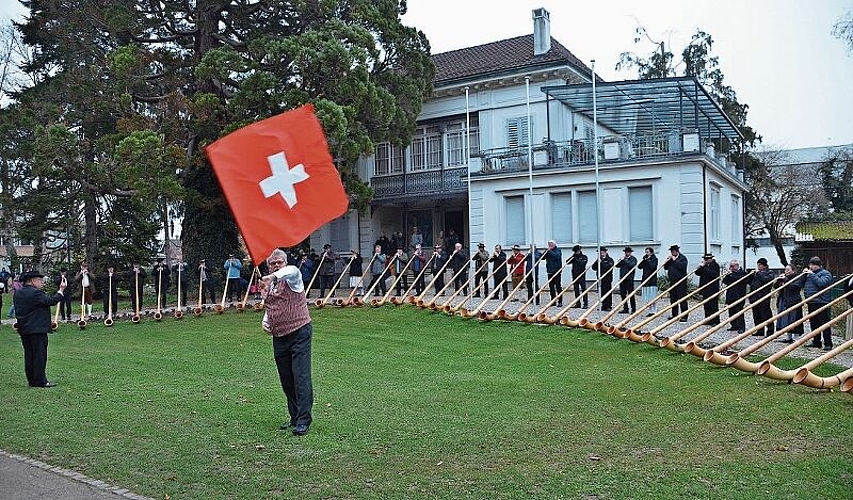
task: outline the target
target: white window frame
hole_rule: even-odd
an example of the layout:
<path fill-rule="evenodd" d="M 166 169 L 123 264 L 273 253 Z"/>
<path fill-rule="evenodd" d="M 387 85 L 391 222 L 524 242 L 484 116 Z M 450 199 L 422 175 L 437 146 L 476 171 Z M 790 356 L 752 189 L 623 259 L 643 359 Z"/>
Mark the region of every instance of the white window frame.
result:
<path fill-rule="evenodd" d="M 721 242 L 721 186 L 711 182 L 709 197 L 709 219 L 709 237 L 711 241 L 717 242 Z"/>

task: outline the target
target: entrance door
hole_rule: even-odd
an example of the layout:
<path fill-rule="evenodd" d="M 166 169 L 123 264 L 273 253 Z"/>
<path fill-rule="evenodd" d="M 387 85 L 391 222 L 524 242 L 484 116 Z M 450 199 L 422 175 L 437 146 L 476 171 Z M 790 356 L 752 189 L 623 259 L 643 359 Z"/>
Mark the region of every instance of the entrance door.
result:
<path fill-rule="evenodd" d="M 459 238 L 459 242 L 466 246 L 468 236 L 464 226 L 463 211 L 447 211 L 444 215 L 444 229 L 445 235 L 449 235 L 452 228 L 454 230 Z"/>

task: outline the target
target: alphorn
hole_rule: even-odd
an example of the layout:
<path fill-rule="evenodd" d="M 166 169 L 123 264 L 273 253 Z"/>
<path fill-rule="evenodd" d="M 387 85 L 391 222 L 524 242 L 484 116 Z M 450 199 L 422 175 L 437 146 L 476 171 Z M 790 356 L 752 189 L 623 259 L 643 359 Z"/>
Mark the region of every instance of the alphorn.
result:
<path fill-rule="evenodd" d="M 509 294 L 493 313 L 486 313 L 480 312 L 478 317 L 483 320 L 504 319 L 506 315 L 504 308 L 509 302 L 515 294 L 525 286 L 528 277 L 532 275 L 541 261 L 545 256 L 544 252 L 523 276 L 517 286 L 513 288 Z M 522 261 L 515 265 L 509 273 L 507 277 L 511 277 L 520 266 L 526 266 L 527 255 L 522 260 Z M 533 246 L 534 250 L 535 252 L 535 246 Z"/>
<path fill-rule="evenodd" d="M 139 324 L 141 320 L 140 310 L 141 308 L 141 301 L 139 285 L 139 272 L 134 268 L 134 296 L 135 300 L 134 309 L 134 314 L 131 319 L 132 323 Z"/>
<path fill-rule="evenodd" d="M 373 290 L 380 284 L 380 282 L 386 279 L 385 276 L 387 269 L 396 259 L 396 255 L 392 257 L 390 262 L 386 264 L 382 271 L 380 273 L 380 277 L 375 282 L 359 300 L 358 296 L 354 301 L 354 305 L 362 305 L 366 299 L 368 295 L 372 294 Z"/>
<path fill-rule="evenodd" d="M 226 278 L 221 301 L 220 303 L 215 305 L 214 309 L 217 314 L 221 314 L 224 312 L 226 299 L 229 285 L 229 279 L 226 272 Z"/>
<path fill-rule="evenodd" d="M 853 378 L 847 378 L 841 385 L 840 390 L 849 394 L 853 395 Z"/>
<path fill-rule="evenodd" d="M 720 353 L 727 351 L 733 346 L 752 335 L 755 331 L 768 325 L 772 325 L 776 320 L 801 307 L 805 301 L 804 299 L 797 304 L 777 313 L 777 314 L 745 331 L 743 334 L 739 334 L 732 338 L 704 352 L 702 356 L 705 361 L 720 365 L 724 364 L 726 357 Z M 751 345 L 760 344 L 753 351 L 768 343 L 779 336 L 775 332 L 773 334 L 763 338 Z M 803 272 L 779 286 L 773 291 L 780 291 L 790 284 L 799 280 L 805 273 Z"/>
<path fill-rule="evenodd" d="M 373 262 L 378 254 L 374 254 L 368 263 L 362 274 L 357 282 L 346 299 L 339 299 L 336 301 L 336 305 L 341 306 L 345 306 L 350 304 L 354 299 L 356 293 L 359 287 L 363 282 Z"/>
<path fill-rule="evenodd" d="M 410 292 L 414 289 L 419 280 L 421 280 L 425 272 L 435 256 L 433 253 L 426 261 L 419 272 L 415 277 L 412 283 L 404 293 L 402 298 L 393 297 L 392 296 L 390 300 L 392 304 L 397 305 L 401 305 L 406 302 L 412 302 L 414 298 L 414 295 L 410 296 Z M 410 261 L 417 257 L 410 257 Z"/>
<path fill-rule="evenodd" d="M 159 322 L 162 318 L 161 304 L 162 302 L 162 268 L 158 272 L 158 284 L 156 292 L 157 292 L 157 309 L 154 314 L 154 319 Z"/>
<path fill-rule="evenodd" d="M 631 297 L 637 290 L 627 295 L 624 299 L 614 306 L 611 309 L 604 317 L 595 322 L 590 322 L 586 317 L 581 321 L 579 319 L 579 326 L 595 331 L 599 331 L 603 329 L 607 320 L 618 312 L 622 306 L 626 306 Z M 621 286 L 622 282 L 636 272 L 641 262 L 639 260 L 636 265 L 627 273 L 612 287 L 608 294 L 612 295 L 616 288 Z M 623 261 L 625 259 L 620 259 L 614 266 L 614 271 L 619 262 Z"/>
<path fill-rule="evenodd" d="M 739 352 L 735 352 L 729 355 L 723 362 L 726 366 L 731 366 L 745 372 L 754 373 L 757 371 L 761 363 L 754 363 L 744 359 L 750 354 L 775 338 L 787 333 L 823 311 L 829 309 L 835 304 L 842 301 L 852 294 L 848 292 L 798 319 L 794 321 L 790 324 L 776 331 L 772 336 L 764 338 Z M 804 335 L 799 339 L 780 351 L 783 356 L 805 343 L 805 341 L 810 339 L 814 336 L 810 333 Z M 789 312 L 794 310 L 823 293 L 825 290 L 821 290 L 801 301 L 797 304 L 786 309 L 785 312 Z M 776 354 L 767 358 L 772 364 L 777 358 L 773 359 Z M 720 358 L 715 357 L 710 361 L 715 362 Z"/>
<path fill-rule="evenodd" d="M 423 307 L 435 310 L 439 308 L 436 304 L 439 297 L 448 289 L 450 285 L 455 283 L 456 279 L 464 272 L 468 272 L 468 265 L 471 260 L 470 255 L 462 267 L 453 274 L 451 278 L 440 291 L 437 292 L 430 301 L 426 302 Z M 467 279 L 465 284 L 453 293 L 457 293 L 461 290 L 464 290 L 464 287 L 467 286 Z M 450 262 L 451 258 L 447 261 Z"/>
<path fill-rule="evenodd" d="M 470 311 L 463 307 L 460 311 L 460 315 L 465 318 L 476 317 L 480 318 L 480 312 L 487 303 L 491 300 L 493 296 L 497 294 L 510 276 L 508 273 L 500 282 L 495 284 L 495 286 L 491 292 L 487 294 L 477 307 Z M 493 271 L 492 275 L 500 269 L 500 266 L 497 270 Z M 502 267 L 506 268 L 506 263 Z"/>
<path fill-rule="evenodd" d="M 353 254 L 347 264 L 342 271 L 338 279 L 328 293 L 322 300 L 318 299 L 318 300 L 315 304 L 318 308 L 322 308 L 327 304 L 334 292 L 340 284 L 344 276 L 348 271 L 355 257 Z"/>
<path fill-rule="evenodd" d="M 516 319 L 527 323 L 542 322 L 545 317 L 545 311 L 561 300 L 564 294 L 571 289 L 576 282 L 581 276 L 579 275 L 558 293 L 536 312 L 530 315 L 520 311 Z M 574 259 L 574 255 L 573 255 L 567 259 L 565 263 L 556 274 L 561 274 L 572 261 Z M 550 286 L 550 279 L 547 279 L 540 292 L 544 291 L 544 286 Z"/>
<path fill-rule="evenodd" d="M 821 356 L 810 361 L 797 368 L 787 370 L 783 370 L 775 366 L 773 363 L 785 355 L 792 351 L 789 349 L 797 343 L 791 344 L 777 353 L 765 359 L 760 365 L 756 373 L 763 376 L 777 380 L 788 381 L 792 381 L 797 374 L 804 369 L 811 371 L 828 359 L 830 359 L 853 345 L 853 338 L 825 353 Z M 840 319 L 845 319 L 849 314 L 853 313 L 853 309 L 847 309 L 843 313 L 806 335 L 801 337 L 800 341 L 811 339 L 822 333 L 823 331 L 832 327 L 834 323 Z M 809 377 L 808 374 L 802 374 L 801 382 L 805 382 L 807 378 L 811 378 L 812 383 L 815 377 Z M 782 356 L 777 355 L 784 352 Z"/>
<path fill-rule="evenodd" d="M 757 306 L 762 301 L 757 301 L 749 304 L 736 314 L 730 317 L 728 322 L 723 322 L 709 329 L 693 339 L 681 348 L 681 345 L 672 350 L 682 352 L 686 352 L 694 355 L 698 357 L 704 357 L 706 350 L 699 345 L 700 342 L 712 335 L 716 332 L 724 328 L 727 323 L 734 319 L 744 316 L 747 312 Z M 744 301 L 758 293 L 763 292 L 765 288 L 773 285 L 773 280 L 750 292 L 741 300 Z M 757 329 L 754 328 L 750 330 L 750 335 Z M 672 342 L 666 348 L 673 347 Z M 748 336 L 742 336 L 741 340 L 746 337 Z"/>
<path fill-rule="evenodd" d="M 626 325 L 638 317 L 655 303 L 669 293 L 669 288 L 667 288 L 662 290 L 651 300 L 644 304 L 633 313 L 615 325 L 608 328 L 608 333 L 621 338 L 627 338 L 630 332 L 626 329 L 623 329 Z M 687 275 L 678 281 L 676 285 L 688 279 L 691 275 Z M 663 267 L 663 263 L 658 269 L 659 270 Z M 656 272 L 655 277 L 658 277 Z M 651 314 L 650 317 L 655 315 Z"/>
<path fill-rule="evenodd" d="M 564 307 L 557 312 L 554 316 L 542 318 L 539 322 L 547 324 L 554 324 L 558 322 L 564 325 L 574 327 L 578 326 L 578 322 L 567 317 L 568 312 L 575 304 L 580 302 L 581 299 L 590 294 L 592 287 L 588 287 L 580 294 L 571 301 Z M 587 267 L 582 274 L 579 275 L 572 283 L 576 282 L 580 277 L 585 277 L 587 272 L 592 267 Z"/>
<path fill-rule="evenodd" d="M 507 313 L 504 318 L 507 320 L 516 320 L 524 322 L 533 322 L 538 313 L 538 311 L 532 315 L 527 315 L 526 310 L 533 302 L 545 289 L 545 288 L 550 286 L 550 279 L 546 279 L 542 286 L 525 302 L 521 306 L 515 313 Z M 558 272 L 562 272 L 570 263 L 575 258 L 572 255 L 561 268 Z M 548 302 L 553 302 L 561 296 L 562 292 L 555 297 Z"/>
<path fill-rule="evenodd" d="M 173 314 L 175 319 L 178 320 L 182 319 L 184 314 L 183 308 L 181 303 L 181 299 L 182 293 L 181 284 L 182 262 L 177 263 L 177 304 Z"/>
<path fill-rule="evenodd" d="M 586 324 L 587 320 L 586 319 L 590 314 L 602 304 L 605 298 L 609 297 L 612 293 L 614 288 L 611 283 L 611 288 L 606 294 L 602 295 L 600 290 L 596 290 L 599 292 L 599 298 L 586 310 L 578 317 L 573 326 L 581 326 L 581 323 Z M 605 272 L 596 279 L 596 282 L 601 283 L 602 279 L 606 276 L 613 273 L 613 272 L 624 259 L 619 258 L 610 269 Z M 597 259 L 590 267 L 597 265 L 596 272 L 600 269 L 600 259 Z"/>
<path fill-rule="evenodd" d="M 586 268 L 584 272 L 575 277 L 567 286 L 563 288 L 562 292 L 543 306 L 533 317 L 533 322 L 548 324 L 553 324 L 548 322 L 547 310 L 562 299 L 562 296 L 572 290 L 574 286 L 580 279 L 584 278 L 587 270 Z M 584 294 L 580 294 L 579 296 L 568 302 L 568 308 L 572 307 Z M 563 307 L 561 304 L 559 307 Z"/>
<path fill-rule="evenodd" d="M 414 299 L 414 303 L 421 308 L 424 306 L 424 300 L 425 295 L 430 288 L 434 285 L 438 278 L 442 276 L 454 255 L 456 254 L 457 250 L 454 250 L 436 274 L 435 272 L 433 278 L 424 289 L 423 292 Z M 412 300 L 409 301 L 411 304 Z M 435 256 L 435 253 L 432 255 Z"/>
<path fill-rule="evenodd" d="M 81 312 L 80 319 L 77 323 L 79 328 L 83 330 L 87 327 L 86 315 L 86 311 L 85 294 L 86 288 L 82 284 L 82 276 L 81 279 Z M 91 287 L 91 281 L 90 284 Z"/>
<path fill-rule="evenodd" d="M 199 272 L 199 285 L 198 300 L 197 307 L 193 311 L 194 315 L 198 317 L 202 315 L 203 311 L 203 300 L 202 296 L 203 288 L 202 274 L 203 273 Z"/>
<path fill-rule="evenodd" d="M 471 289 L 470 293 L 466 295 L 460 303 L 455 306 L 451 306 L 451 302 L 459 292 L 464 290 L 465 286 L 461 287 L 446 301 L 439 307 L 446 313 L 453 314 L 472 298 L 475 293 L 482 289 L 484 283 L 486 283 L 491 276 L 490 274 L 486 279 L 481 281 L 477 286 L 470 285 Z M 483 268 L 488 266 L 488 259 L 482 265 L 474 271 L 474 277 L 484 269 Z"/>
<path fill-rule="evenodd" d="M 381 300 L 373 299 L 371 301 L 371 307 L 378 307 L 382 305 L 388 301 L 395 288 L 399 282 L 408 270 L 409 266 L 412 262 L 410 258 L 406 263 L 406 264 L 398 274 L 392 282 L 386 293 Z M 400 260 L 395 253 L 394 259 L 398 261 Z"/>
<path fill-rule="evenodd" d="M 310 295 L 310 291 L 312 286 L 316 279 L 319 274 L 321 267 L 326 258 L 326 252 L 324 252 L 310 281 L 307 288 L 305 289 L 306 295 L 306 299 Z"/>
<path fill-rule="evenodd" d="M 671 309 L 688 300 L 694 295 L 700 292 L 713 283 L 715 283 L 712 281 L 698 288 L 692 292 L 670 304 L 667 306 L 661 308 L 661 310 L 627 329 L 631 332 L 637 333 L 642 327 L 667 313 L 671 313 Z M 672 288 L 679 285 L 684 281 L 692 277 L 692 273 L 680 279 L 673 285 L 667 288 L 664 292 L 670 292 Z M 728 272 L 721 274 L 721 277 L 727 276 Z M 679 318 L 682 314 L 678 314 L 674 317 Z M 654 337 L 648 336 L 649 342 Z"/>
<path fill-rule="evenodd" d="M 106 317 L 104 320 L 104 325 L 108 327 L 112 327 L 114 322 L 112 315 L 113 306 L 112 299 L 112 275 L 108 275 L 108 286 L 107 290 L 108 296 L 108 309 Z"/>
<path fill-rule="evenodd" d="M 251 291 L 252 285 L 254 283 L 255 275 L 260 271 L 255 266 L 250 276 L 250 279 L 247 285 L 245 295 L 244 293 L 243 300 L 236 303 L 236 308 L 238 312 L 244 312 L 248 301 L 248 297 Z"/>
<path fill-rule="evenodd" d="M 607 321 L 617 313 L 619 308 L 624 307 L 627 305 L 633 295 L 636 295 L 637 288 L 642 289 L 653 277 L 656 281 L 658 272 L 663 268 L 664 264 L 660 264 L 660 266 L 656 269 L 654 273 L 650 274 L 647 278 L 643 279 L 635 289 L 633 293 L 628 295 L 623 299 L 606 315 L 599 320 L 595 325 L 593 329 L 599 331 L 606 325 Z M 616 330 L 609 325 L 606 330 L 608 334 L 612 334 Z M 637 269 L 642 262 L 641 259 L 637 265 Z"/>
<path fill-rule="evenodd" d="M 809 387 L 820 389 L 825 389 L 838 386 L 853 375 L 853 368 L 849 368 L 831 376 L 819 376 L 813 373 L 813 370 L 825 362 L 853 346 L 853 339 L 849 339 L 800 368 L 792 379 L 793 383 L 805 385 Z M 853 309 L 847 309 L 830 322 L 836 323 L 853 313 Z"/>
<path fill-rule="evenodd" d="M 53 320 L 51 324 L 51 330 L 55 332 L 58 328 L 59 322 L 60 310 L 62 306 L 62 301 L 57 306 L 56 312 Z M 64 284 L 67 288 L 67 281 L 65 277 L 62 277 L 60 281 L 60 286 L 61 288 Z M 64 301 L 64 295 L 63 298 Z"/>

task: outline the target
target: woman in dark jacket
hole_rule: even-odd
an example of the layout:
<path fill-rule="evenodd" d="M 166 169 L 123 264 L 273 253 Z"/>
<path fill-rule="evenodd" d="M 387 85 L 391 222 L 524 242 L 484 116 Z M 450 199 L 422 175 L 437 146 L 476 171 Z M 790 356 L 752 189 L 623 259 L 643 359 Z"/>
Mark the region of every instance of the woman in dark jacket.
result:
<path fill-rule="evenodd" d="M 790 281 L 793 281 L 783 288 L 779 294 L 777 300 L 777 309 L 779 313 L 795 305 L 800 304 L 798 307 L 777 319 L 776 327 L 777 331 L 803 318 L 802 303 L 802 291 L 804 284 L 804 277 L 797 277 L 797 273 L 793 266 L 789 265 L 785 267 L 784 276 L 779 276 L 776 280 L 775 286 L 781 286 Z M 802 335 L 804 331 L 803 321 L 787 332 L 786 338 L 780 342 L 786 343 L 790 343 L 794 342 L 793 334 Z"/>

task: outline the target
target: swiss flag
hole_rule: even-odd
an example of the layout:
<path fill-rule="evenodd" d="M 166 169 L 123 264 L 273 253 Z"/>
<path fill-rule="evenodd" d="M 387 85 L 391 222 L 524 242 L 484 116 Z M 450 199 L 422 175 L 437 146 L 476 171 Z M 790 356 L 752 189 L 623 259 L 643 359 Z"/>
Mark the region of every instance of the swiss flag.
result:
<path fill-rule="evenodd" d="M 262 262 L 276 247 L 296 245 L 322 225 L 342 215 L 348 208 L 349 201 L 329 152 L 323 131 L 312 105 L 308 104 L 301 107 L 252 124 L 236 131 L 207 146 L 206 152 L 255 264 Z"/>

